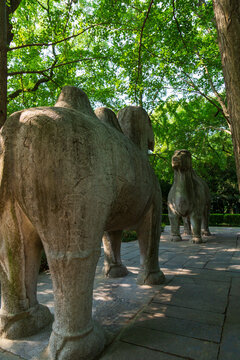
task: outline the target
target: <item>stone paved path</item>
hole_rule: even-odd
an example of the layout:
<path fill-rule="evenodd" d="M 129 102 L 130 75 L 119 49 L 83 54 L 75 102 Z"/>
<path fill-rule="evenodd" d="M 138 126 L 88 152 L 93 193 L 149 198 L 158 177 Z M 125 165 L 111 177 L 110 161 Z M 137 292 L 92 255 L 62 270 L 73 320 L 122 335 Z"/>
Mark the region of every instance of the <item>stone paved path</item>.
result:
<path fill-rule="evenodd" d="M 161 267 L 166 276 L 166 284 L 157 287 L 141 286 L 136 285 L 136 278 L 139 266 L 139 252 L 137 242 L 124 243 L 122 249 L 122 257 L 130 272 L 128 276 L 122 279 L 104 279 L 101 270 L 104 257 L 100 258 L 96 273 L 94 292 L 93 314 L 96 319 L 101 322 L 107 334 L 108 344 L 104 352 L 100 355 L 99 360 L 177 360 L 181 359 L 208 360 L 240 360 L 240 232 L 240 228 L 210 228 L 214 236 L 207 238 L 207 243 L 196 245 L 190 244 L 185 237 L 183 242 L 173 243 L 169 242 L 169 227 L 167 227 L 161 238 L 159 256 Z M 0 340 L 0 360 L 11 360 L 30 359 L 40 353 L 47 343 L 50 332 L 50 328 L 30 338 L 16 341 Z M 49 274 L 41 274 L 39 278 L 38 295 L 39 301 L 49 306 L 54 313 L 51 280 Z"/>

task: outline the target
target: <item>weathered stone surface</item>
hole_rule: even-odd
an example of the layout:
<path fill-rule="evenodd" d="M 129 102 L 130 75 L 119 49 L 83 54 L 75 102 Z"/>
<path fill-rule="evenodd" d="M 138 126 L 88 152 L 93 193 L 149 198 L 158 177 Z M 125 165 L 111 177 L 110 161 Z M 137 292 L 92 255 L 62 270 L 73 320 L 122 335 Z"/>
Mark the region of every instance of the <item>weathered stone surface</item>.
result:
<path fill-rule="evenodd" d="M 136 106 L 128 106 L 119 111 L 117 115 L 118 121 L 123 132 L 130 140 L 146 153 L 149 150 L 154 150 L 154 136 L 150 119 L 146 111 L 141 108 L 142 107 Z M 141 136 L 138 135 L 141 134 Z"/>
<path fill-rule="evenodd" d="M 110 236 L 110 241 L 106 248 L 108 263 L 121 266 L 119 232 L 132 227 L 137 229 L 141 258 L 141 267 L 138 280 L 142 284 L 158 284 L 164 281 L 164 276 L 158 266 L 158 252 L 161 218 L 161 189 L 147 158 L 147 147 L 153 145 L 153 134 L 147 113 L 141 108 L 129 108 L 121 113 L 121 122 L 127 125 L 126 117 L 138 127 L 138 135 L 131 140 L 131 128 L 129 124 L 126 136 L 114 125 L 100 120 L 93 111 L 85 93 L 79 89 L 67 86 L 63 89 L 55 106 L 23 110 L 10 116 L 1 130 L 0 183 L 1 202 L 0 207 L 1 276 L 2 302 L 1 314 L 3 326 L 2 331 L 6 335 L 6 320 L 10 314 L 16 317 L 38 306 L 36 295 L 36 288 L 41 252 L 44 245 L 53 282 L 55 315 L 53 330 L 47 350 L 42 354 L 42 358 L 67 360 L 92 359 L 104 348 L 104 333 L 92 320 L 92 296 L 95 271 L 100 252 L 101 239 L 105 230 Z M 33 332 L 52 321 L 50 312 L 48 317 L 39 316 L 39 321 L 25 323 Z M 141 139 L 141 125 L 145 121 L 143 139 Z M 19 336 L 17 332 L 10 337 Z"/>
<path fill-rule="evenodd" d="M 201 230 L 201 225 L 203 235 L 210 235 L 208 224 L 208 220 L 210 208 L 210 193 L 207 184 L 198 176 L 197 176 L 192 167 L 191 154 L 188 150 L 176 150 L 172 158 L 172 165 L 174 172 L 174 182 L 170 190 L 168 197 L 168 211 L 171 228 L 171 241 L 181 241 L 182 239 L 180 233 L 180 221 L 181 217 L 185 218 L 184 223 L 185 232 L 190 233 L 189 222 L 191 222 L 192 230 L 192 236 L 190 240 L 194 243 L 202 243 Z"/>

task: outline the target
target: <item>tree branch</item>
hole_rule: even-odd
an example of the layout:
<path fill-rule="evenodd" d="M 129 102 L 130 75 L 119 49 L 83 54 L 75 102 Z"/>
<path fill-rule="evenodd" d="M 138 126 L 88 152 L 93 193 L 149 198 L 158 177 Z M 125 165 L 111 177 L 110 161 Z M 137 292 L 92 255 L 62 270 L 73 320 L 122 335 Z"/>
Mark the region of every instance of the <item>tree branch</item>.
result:
<path fill-rule="evenodd" d="M 47 8 L 41 3 L 39 2 L 41 1 L 35 0 L 44 10 L 48 12 L 48 8 Z"/>
<path fill-rule="evenodd" d="M 24 89 L 19 89 L 14 92 L 8 96 L 8 102 L 19 96 L 20 94 L 28 92 L 35 92 L 39 87 L 42 83 L 45 83 L 51 80 L 49 76 L 48 78 L 42 78 L 38 80 L 32 88 Z"/>
<path fill-rule="evenodd" d="M 42 83 L 45 83 L 51 80 L 52 81 L 54 65 L 55 66 L 57 62 L 57 60 L 55 60 L 50 70 L 50 75 L 47 75 L 43 74 L 44 77 L 40 78 L 35 84 L 32 88 L 24 89 L 25 88 L 19 89 L 8 96 L 8 102 L 13 99 L 17 97 L 22 93 L 29 92 L 33 92 L 37 91 L 37 90 Z"/>
<path fill-rule="evenodd" d="M 12 72 L 8 73 L 8 76 L 11 76 L 23 74 L 40 74 L 44 75 L 44 73 L 52 69 L 58 68 L 64 66 L 75 63 L 83 61 L 89 61 L 102 59 L 106 59 L 106 57 L 101 57 L 97 58 L 84 58 L 76 60 L 71 61 L 64 63 L 52 66 L 48 68 L 41 70 L 20 71 Z"/>
<path fill-rule="evenodd" d="M 225 104 L 223 99 L 217 91 L 210 76 L 207 66 L 203 63 L 204 68 L 210 85 L 213 92 L 216 97 L 217 100 L 221 106 L 226 119 L 229 119 L 229 113 L 227 108 Z"/>
<path fill-rule="evenodd" d="M 20 49 L 28 47 L 43 46 L 50 46 L 58 44 L 65 41 L 69 40 L 73 38 L 75 38 L 79 36 L 90 29 L 99 26 L 105 25 L 108 23 L 102 23 L 98 24 L 94 24 L 84 29 L 80 32 L 76 34 L 72 35 L 57 41 L 50 43 L 43 43 L 25 44 L 18 46 L 14 47 L 11 47 L 7 50 L 10 51 L 11 51 Z"/>
<path fill-rule="evenodd" d="M 210 97 L 203 93 L 193 81 L 189 75 L 190 74 L 187 74 L 182 68 L 181 70 L 184 74 L 189 80 L 189 81 L 185 79 L 184 81 L 185 81 L 201 95 L 205 98 L 211 103 L 222 113 L 223 113 L 223 114 L 227 121 L 228 121 L 228 120 L 223 112 L 223 109 L 216 104 Z"/>
<path fill-rule="evenodd" d="M 211 129 L 224 132 L 230 135 L 231 135 L 231 131 L 220 127 L 208 126 L 204 126 L 206 127 L 202 127 L 198 129 L 201 130 Z"/>
<path fill-rule="evenodd" d="M 173 17 L 176 23 L 178 31 L 184 46 L 187 51 L 188 51 L 188 49 L 183 36 L 181 30 L 179 23 L 176 16 L 175 2 L 176 1 L 172 0 L 173 10 Z"/>
<path fill-rule="evenodd" d="M 20 4 L 21 0 L 10 0 L 10 4 L 7 7 L 7 11 L 8 15 L 14 13 Z"/>
<path fill-rule="evenodd" d="M 64 27 L 64 31 L 63 29 L 62 34 L 64 34 L 66 30 L 66 28 L 68 24 L 70 18 L 70 14 L 72 6 L 73 0 L 69 0 L 69 3 L 67 4 L 68 8 L 68 13 L 66 18 L 66 22 Z"/>
<path fill-rule="evenodd" d="M 208 71 L 207 66 L 203 63 L 204 68 L 211 88 L 213 92 L 216 97 L 217 102 L 219 103 L 221 107 L 221 111 L 223 114 L 229 125 L 230 126 L 229 114 L 226 106 L 223 100 L 220 95 L 215 88 L 211 78 Z M 188 51 L 187 44 L 186 44 L 179 25 L 175 12 L 175 0 L 172 0 L 173 6 L 173 16 L 177 26 L 179 34 L 182 40 L 182 42 L 186 50 Z M 193 82 L 191 79 L 192 86 L 196 89 L 198 89 L 199 94 L 200 94 L 206 98 L 209 101 L 216 106 L 216 105 L 213 101 L 212 102 L 208 96 L 207 96 L 202 92 L 199 89 Z M 198 51 L 196 51 L 197 54 L 199 58 L 203 61 L 203 60 L 200 56 Z M 187 75 L 186 72 L 185 75 Z"/>
<path fill-rule="evenodd" d="M 151 0 L 142 26 L 141 29 L 140 34 L 139 45 L 138 58 L 137 75 L 137 76 L 135 84 L 135 100 L 136 102 L 137 92 L 137 86 L 139 79 L 141 71 L 142 66 L 141 63 L 141 59 L 142 43 L 143 33 L 146 22 L 149 16 L 150 11 L 153 4 L 154 0 Z M 140 103 L 142 102 L 140 98 Z"/>

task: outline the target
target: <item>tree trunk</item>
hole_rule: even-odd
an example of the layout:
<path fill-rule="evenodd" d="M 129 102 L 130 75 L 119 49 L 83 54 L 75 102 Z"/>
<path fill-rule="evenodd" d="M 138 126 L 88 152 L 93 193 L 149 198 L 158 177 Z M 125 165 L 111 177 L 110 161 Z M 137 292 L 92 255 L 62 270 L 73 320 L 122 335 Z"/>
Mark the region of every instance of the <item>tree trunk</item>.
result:
<path fill-rule="evenodd" d="M 224 77 L 226 88 L 227 99 L 229 116 L 231 124 L 231 128 L 234 150 L 239 189 L 240 192 L 240 0 L 213 0 L 214 11 L 218 33 L 218 40 L 222 63 Z"/>
<path fill-rule="evenodd" d="M 6 1 L 4 0 L 0 0 L 0 22 L 1 26 L 0 37 L 0 127 L 3 125 L 6 119 L 7 115 L 7 16 Z"/>

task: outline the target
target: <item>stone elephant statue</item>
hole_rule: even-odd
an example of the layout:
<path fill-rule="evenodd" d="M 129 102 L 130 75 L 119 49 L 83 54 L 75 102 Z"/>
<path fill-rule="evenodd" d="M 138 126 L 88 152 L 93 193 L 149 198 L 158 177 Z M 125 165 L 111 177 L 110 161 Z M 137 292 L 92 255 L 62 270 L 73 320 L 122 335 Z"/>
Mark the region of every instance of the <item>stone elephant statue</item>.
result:
<path fill-rule="evenodd" d="M 171 241 L 181 241 L 182 239 L 180 233 L 180 219 L 183 218 L 184 224 L 184 229 L 186 234 L 193 234 L 190 240 L 194 243 L 202 243 L 201 230 L 202 227 L 202 234 L 207 236 L 211 235 L 209 230 L 208 223 L 210 208 L 210 194 L 208 186 L 205 181 L 198 176 L 194 171 L 192 167 L 191 153 L 186 150 L 176 150 L 172 158 L 172 165 L 174 172 L 174 181 L 168 196 L 168 212 L 171 228 Z"/>
<path fill-rule="evenodd" d="M 55 317 L 48 346 L 41 356 L 41 359 L 67 360 L 92 359 L 103 350 L 105 340 L 103 331 L 92 319 L 92 298 L 94 275 L 101 248 L 101 241 L 104 231 L 110 235 L 109 250 L 116 254 L 114 246 L 119 247 L 118 231 L 132 227 L 137 228 L 141 259 L 141 267 L 138 279 L 141 284 L 158 284 L 164 282 L 164 274 L 159 270 L 158 251 L 160 232 L 161 204 L 161 190 L 157 179 L 149 163 L 146 151 L 148 144 L 141 143 L 141 148 L 112 125 L 100 121 L 92 109 L 85 93 L 76 87 L 65 86 L 62 91 L 55 106 L 34 108 L 14 113 L 8 119 L 1 130 L 0 137 L 0 242 L 1 246 L 0 259 L 0 274 L 2 294 L 0 325 L 1 336 L 14 339 L 34 333 L 51 321 L 51 315 L 46 307 L 38 304 L 36 293 L 37 278 L 42 246 L 46 254 L 53 282 Z"/>
<path fill-rule="evenodd" d="M 127 106 L 116 115 L 113 111 L 105 107 L 96 108 L 95 112 L 96 116 L 103 122 L 112 126 L 130 139 L 146 154 L 150 150 L 154 150 L 154 136 L 150 119 L 146 111 L 142 107 L 134 106 Z M 122 264 L 121 257 L 121 241 L 123 229 L 116 231 L 105 231 L 103 236 L 104 254 L 104 272 L 107 277 L 122 277 L 128 274 L 127 268 Z M 135 223 L 133 227 L 128 229 L 135 229 Z"/>

